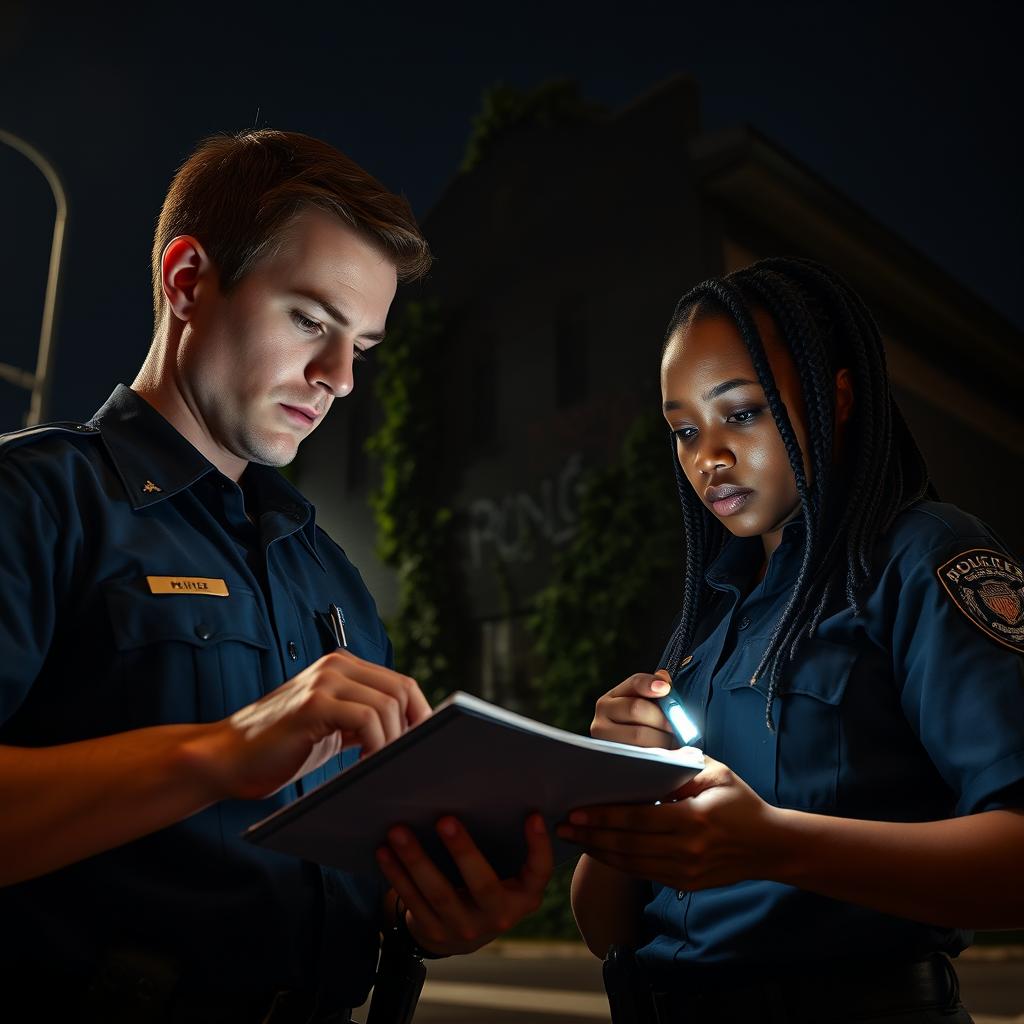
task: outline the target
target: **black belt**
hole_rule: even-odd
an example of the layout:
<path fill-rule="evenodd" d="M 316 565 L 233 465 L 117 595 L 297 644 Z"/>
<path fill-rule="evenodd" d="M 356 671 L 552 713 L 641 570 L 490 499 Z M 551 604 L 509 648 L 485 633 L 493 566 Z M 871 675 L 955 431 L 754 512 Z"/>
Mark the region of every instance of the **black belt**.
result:
<path fill-rule="evenodd" d="M 932 1007 L 954 1009 L 960 1005 L 958 978 L 947 955 L 935 953 L 926 960 L 910 964 L 874 963 L 821 967 L 810 963 L 798 978 L 790 971 L 764 976 L 753 982 L 742 971 L 716 972 L 712 981 L 696 972 L 672 972 L 670 989 L 654 982 L 652 989 L 658 1024 L 684 1024 L 689 1021 L 716 1024 L 753 1021 L 793 1024 L 817 1024 L 850 1020 L 873 1013 L 910 1011 Z"/>
<path fill-rule="evenodd" d="M 66 1019 L 87 1024 L 350 1024 L 352 1008 L 321 1005 L 315 995 L 295 990 L 260 993 L 228 993 L 210 994 L 162 991 L 147 978 L 119 977 L 115 986 L 105 976 L 85 986 L 56 974 L 30 971 L 17 978 L 4 976 L 2 980 L 7 993 L 21 992 L 20 1002 L 41 1019 Z"/>

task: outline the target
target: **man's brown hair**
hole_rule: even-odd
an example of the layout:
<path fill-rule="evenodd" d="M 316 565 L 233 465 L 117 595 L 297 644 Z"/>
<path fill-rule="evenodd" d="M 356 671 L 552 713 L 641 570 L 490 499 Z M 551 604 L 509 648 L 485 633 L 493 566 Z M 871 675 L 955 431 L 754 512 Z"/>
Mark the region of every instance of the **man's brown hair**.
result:
<path fill-rule="evenodd" d="M 426 274 L 432 258 L 406 199 L 392 193 L 349 158 L 325 142 L 299 133 L 255 129 L 235 135 L 217 135 L 204 140 L 176 173 L 159 216 L 152 252 L 152 272 L 155 320 L 159 323 L 165 299 L 162 288 L 161 260 L 166 244 L 179 235 L 193 235 L 203 246 L 218 271 L 220 288 L 225 292 L 233 288 L 273 244 L 280 232 L 305 205 L 332 211 L 353 227 L 395 264 L 399 280 L 414 280 Z"/>

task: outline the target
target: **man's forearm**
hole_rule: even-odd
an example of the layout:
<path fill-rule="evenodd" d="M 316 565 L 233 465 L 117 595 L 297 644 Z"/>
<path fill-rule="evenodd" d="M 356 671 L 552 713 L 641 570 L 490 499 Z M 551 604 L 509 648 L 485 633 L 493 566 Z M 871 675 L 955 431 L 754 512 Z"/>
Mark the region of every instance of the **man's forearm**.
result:
<path fill-rule="evenodd" d="M 205 725 L 171 725 L 154 727 L 52 747 L 24 748 L 0 745 L 0 885 L 12 884 L 51 871 L 174 824 L 221 798 L 194 753 L 216 727 Z"/>
<path fill-rule="evenodd" d="M 572 879 L 571 898 L 573 913 L 584 941 L 595 956 L 603 959 L 611 945 L 634 945 L 637 939 L 640 916 L 648 889 L 646 883 L 600 863 L 584 854 L 578 863 Z"/>
<path fill-rule="evenodd" d="M 943 821 L 904 824 L 839 818 L 794 811 L 779 811 L 778 842 L 767 863 L 775 863 L 767 878 L 913 920 L 944 926 L 993 929 L 1020 927 L 1024 922 L 1024 889 L 1019 885 L 1020 865 L 1024 850 L 1024 811 L 998 810 Z"/>
<path fill-rule="evenodd" d="M 332 652 L 305 668 L 295 677 L 218 723 L 157 726 L 44 749 L 0 746 L 0 885 L 45 873 L 171 825 L 224 798 L 265 798 L 341 751 L 346 741 L 370 752 L 430 715 L 430 708 L 414 680 L 342 651 Z"/>

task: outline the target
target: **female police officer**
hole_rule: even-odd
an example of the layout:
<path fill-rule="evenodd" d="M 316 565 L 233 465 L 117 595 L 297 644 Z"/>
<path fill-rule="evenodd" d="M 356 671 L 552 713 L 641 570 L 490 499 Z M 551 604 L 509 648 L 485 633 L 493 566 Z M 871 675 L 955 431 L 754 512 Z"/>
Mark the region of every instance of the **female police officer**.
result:
<path fill-rule="evenodd" d="M 687 544 L 683 609 L 659 672 L 635 674 L 598 700 L 593 735 L 648 746 L 679 746 L 654 700 L 673 688 L 703 729 L 707 767 L 672 800 L 652 806 L 584 808 L 559 829 L 586 849 L 574 876 L 572 905 L 590 950 L 603 957 L 611 944 L 632 945 L 664 1020 L 834 1020 L 967 1021 L 949 961 L 971 940 L 966 927 L 1002 928 L 1024 924 L 1024 888 L 1018 882 L 1024 839 L 1024 572 L 980 520 L 934 499 L 922 458 L 890 397 L 880 334 L 859 298 L 829 270 L 807 261 L 773 259 L 695 288 L 681 299 L 669 328 L 662 366 L 664 414 L 673 433 Z"/>

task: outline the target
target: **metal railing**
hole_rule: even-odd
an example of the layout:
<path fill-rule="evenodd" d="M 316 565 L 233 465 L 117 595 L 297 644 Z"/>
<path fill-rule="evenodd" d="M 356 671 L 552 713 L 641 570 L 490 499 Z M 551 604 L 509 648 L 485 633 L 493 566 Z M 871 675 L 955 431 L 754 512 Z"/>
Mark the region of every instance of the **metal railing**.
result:
<path fill-rule="evenodd" d="M 0 379 L 30 391 L 30 404 L 25 419 L 25 426 L 37 425 L 43 418 L 48 406 L 53 347 L 53 336 L 56 302 L 62 263 L 63 246 L 68 207 L 65 189 L 55 168 L 34 146 L 13 133 L 0 128 L 0 140 L 29 159 L 46 179 L 51 189 L 56 206 L 46 290 L 37 356 L 36 369 L 34 373 L 0 361 Z"/>

